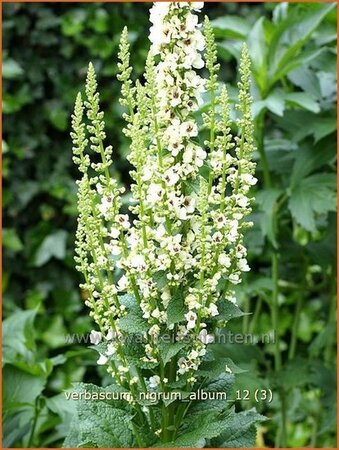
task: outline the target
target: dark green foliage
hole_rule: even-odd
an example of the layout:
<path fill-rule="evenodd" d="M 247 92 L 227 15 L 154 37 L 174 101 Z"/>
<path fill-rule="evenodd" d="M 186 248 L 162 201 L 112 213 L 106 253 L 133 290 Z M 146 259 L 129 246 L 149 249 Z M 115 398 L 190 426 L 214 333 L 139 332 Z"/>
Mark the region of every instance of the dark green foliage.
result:
<path fill-rule="evenodd" d="M 234 400 L 236 390 L 252 392 L 249 400 L 235 400 L 236 411 L 224 411 L 219 402 L 206 402 L 205 408 L 192 404 L 193 427 L 187 414 L 181 433 L 171 445 L 230 447 L 285 445 L 291 447 L 335 447 L 335 311 L 335 246 L 336 50 L 336 11 L 333 3 L 264 4 L 208 3 L 204 9 L 215 31 L 222 78 L 227 82 L 231 99 L 235 98 L 235 70 L 243 41 L 248 41 L 253 67 L 253 87 L 258 163 L 255 207 L 251 218 L 255 225 L 246 238 L 252 272 L 238 290 L 239 305 L 246 314 L 228 305 L 220 309 L 222 321 L 237 316 L 226 327 L 234 333 L 254 334 L 259 344 L 230 343 L 213 345 L 214 359 L 204 363 L 215 369 L 214 378 L 206 381 L 204 389 L 226 390 Z M 92 61 L 97 70 L 109 141 L 115 146 L 115 176 L 128 187 L 130 181 L 126 159 L 127 143 L 122 133 L 122 108 L 118 101 L 121 85 L 116 80 L 119 35 L 125 25 L 129 28 L 134 75 L 139 76 L 143 70 L 148 47 L 148 3 L 86 3 L 52 4 L 8 3 L 3 6 L 3 83 L 4 269 L 3 280 L 4 340 L 4 447 L 60 447 L 73 421 L 71 432 L 64 446 L 136 446 L 121 413 L 123 406 L 115 404 L 88 405 L 66 400 L 63 391 L 71 388 L 73 382 L 83 381 L 106 386 L 113 380 L 95 365 L 97 353 L 87 349 L 89 342 L 67 342 L 66 335 L 87 334 L 92 326 L 83 303 L 87 293 L 78 291 L 79 278 L 74 268 L 73 254 L 76 219 L 76 190 L 69 135 L 71 113 L 77 91 L 83 86 L 88 62 Z M 119 434 L 111 437 L 100 421 L 86 422 L 90 412 L 92 417 L 105 415 L 110 424 L 116 423 Z M 133 322 L 133 300 L 126 298 L 126 308 L 132 311 L 124 320 L 126 327 L 135 326 L 134 332 L 143 331 L 143 324 Z M 220 368 L 231 360 L 245 372 L 219 378 Z M 253 395 L 256 389 L 273 390 L 273 402 L 256 402 Z M 272 336 L 275 311 L 279 338 L 278 344 L 260 341 L 261 335 Z M 170 321 L 175 324 L 182 315 L 181 304 L 173 298 Z M 180 352 L 180 347 L 163 345 L 168 358 Z M 256 432 L 253 423 L 262 421 L 261 414 L 270 418 Z M 84 421 L 80 434 L 74 424 L 78 418 Z M 155 444 L 154 437 L 144 435 L 148 445 Z M 254 405 L 260 414 L 250 411 Z"/>

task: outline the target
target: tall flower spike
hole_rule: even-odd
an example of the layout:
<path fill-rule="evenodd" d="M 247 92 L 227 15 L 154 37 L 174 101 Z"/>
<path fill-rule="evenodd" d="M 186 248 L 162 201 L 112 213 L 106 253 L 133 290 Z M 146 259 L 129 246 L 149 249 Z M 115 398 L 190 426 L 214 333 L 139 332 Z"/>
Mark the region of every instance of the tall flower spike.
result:
<path fill-rule="evenodd" d="M 120 40 L 118 57 L 120 61 L 118 64 L 118 68 L 119 72 L 117 76 L 118 80 L 122 82 L 122 87 L 121 92 L 122 96 L 119 100 L 121 105 L 126 107 L 128 109 L 128 113 L 124 113 L 124 118 L 128 123 L 132 122 L 133 118 L 134 110 L 136 104 L 134 96 L 135 94 L 135 88 L 130 77 L 132 72 L 132 68 L 130 66 L 130 54 L 129 50 L 130 46 L 128 40 L 128 31 L 127 27 L 124 27 L 121 36 Z"/>
<path fill-rule="evenodd" d="M 86 86 L 88 127 L 92 151 L 101 155 L 101 162 L 90 165 L 96 173 L 92 179 L 87 172 L 91 160 L 85 152 L 87 141 L 82 121 L 83 109 L 81 96 L 77 97 L 73 121 L 74 159 L 83 174 L 79 187 L 79 224 L 77 234 L 77 268 L 83 272 L 85 279 L 84 287 L 88 292 L 87 304 L 105 339 L 103 351 L 98 363 L 107 364 L 109 372 L 118 383 L 134 392 L 136 388 L 166 390 L 171 383 L 180 382 L 183 389 L 190 390 L 199 377 L 198 369 L 204 358 L 220 318 L 219 310 L 225 301 L 236 302 L 234 286 L 240 282 L 242 273 L 249 270 L 242 235 L 249 224 L 244 220 L 250 211 L 249 187 L 257 182 L 253 176 L 254 166 L 251 157 L 253 150 L 253 126 L 250 114 L 251 99 L 249 91 L 250 83 L 249 54 L 244 46 L 240 68 L 238 118 L 236 123 L 232 123 L 226 86 L 219 90 L 217 78 L 219 67 L 212 26 L 206 18 L 203 36 L 196 12 L 202 8 L 202 2 L 156 2 L 151 9 L 150 51 L 146 61 L 145 84 L 132 83 L 127 29 L 123 29 L 119 51 L 119 79 L 122 83 L 121 104 L 127 108 L 125 133 L 131 140 L 129 160 L 132 165 L 132 202 L 129 208 L 131 215 L 121 214 L 121 190 L 110 176 L 109 167 L 112 162 L 111 147 L 104 148 L 105 137 L 103 115 L 100 109 L 94 67 L 90 64 Z M 143 331 L 143 339 L 136 353 L 131 354 L 112 340 L 112 334 L 127 335 L 136 328 Z M 211 98 L 208 113 L 203 116 L 204 128 L 209 137 L 202 143 L 197 117 L 205 90 Z M 164 333 L 170 333 L 178 351 L 170 358 L 164 354 L 161 343 Z M 159 433 L 165 441 L 170 424 L 163 424 Z M 208 80 L 203 79 L 199 72 L 205 65 L 209 74 Z M 150 411 L 149 419 L 155 421 Z M 145 413 L 138 409 L 138 416 Z"/>

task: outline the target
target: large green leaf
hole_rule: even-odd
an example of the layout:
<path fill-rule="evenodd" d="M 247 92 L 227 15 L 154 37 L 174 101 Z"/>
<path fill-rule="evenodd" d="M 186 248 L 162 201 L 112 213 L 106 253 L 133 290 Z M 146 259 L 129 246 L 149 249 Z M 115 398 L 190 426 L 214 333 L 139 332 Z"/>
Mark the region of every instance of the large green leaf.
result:
<path fill-rule="evenodd" d="M 254 447 L 256 442 L 256 429 L 255 424 L 261 421 L 268 420 L 265 417 L 259 414 L 253 409 L 236 413 L 232 409 L 224 420 L 222 432 L 217 442 L 219 448 L 245 448 Z"/>
<path fill-rule="evenodd" d="M 11 365 L 7 364 L 3 370 L 3 377 L 4 381 L 3 388 L 3 403 L 4 411 L 8 412 L 28 405 L 32 406 L 35 400 L 42 392 L 46 383 L 46 377 L 42 376 L 38 376 L 30 374 Z"/>
<path fill-rule="evenodd" d="M 32 310 L 22 311 L 21 310 L 17 311 L 4 321 L 2 330 L 3 336 L 3 352 L 4 362 L 16 362 L 18 359 L 18 354 L 28 358 L 31 353 L 35 348 L 35 340 L 34 342 L 35 334 L 33 324 L 37 313 L 37 309 Z"/>
<path fill-rule="evenodd" d="M 263 96 L 264 96 L 266 91 L 267 85 L 267 39 L 265 27 L 265 18 L 261 16 L 257 21 L 252 28 L 248 35 L 248 39 L 247 40 L 252 63 L 252 69 L 258 86 Z"/>
<path fill-rule="evenodd" d="M 206 400 L 198 401 L 193 401 L 189 409 L 188 414 L 190 415 L 204 411 L 204 412 L 212 410 L 221 412 L 229 407 L 227 401 L 230 397 L 231 392 L 234 385 L 235 377 L 233 374 L 226 373 L 222 373 L 215 379 L 209 382 L 205 385 L 203 385 L 202 390 L 203 391 L 210 394 L 216 398 L 207 398 Z M 217 394 L 220 394 L 218 399 Z M 225 399 L 223 393 L 226 397 L 226 401 Z"/>
<path fill-rule="evenodd" d="M 69 434 L 64 443 L 64 447 L 84 447 L 119 448 L 124 448 L 133 446 L 134 441 L 131 426 L 131 416 L 128 410 L 128 405 L 127 401 L 119 400 L 100 400 L 99 396 L 99 400 L 79 398 L 76 402 L 76 408 L 77 412 L 73 419 Z M 88 396 L 93 395 L 104 395 L 108 392 L 122 392 L 122 389 L 115 386 L 111 386 L 104 388 L 89 384 L 80 383 L 74 386 L 73 392 L 80 393 L 86 393 Z"/>
<path fill-rule="evenodd" d="M 67 235 L 66 231 L 62 230 L 57 230 L 50 235 L 45 238 L 39 248 L 38 248 L 34 258 L 34 265 L 39 267 L 47 263 L 50 259 L 54 257 L 58 259 L 64 259 L 66 252 L 66 243 Z"/>
<path fill-rule="evenodd" d="M 309 231 L 315 231 L 316 227 L 316 217 L 320 214 L 326 214 L 330 211 L 335 211 L 336 207 L 336 195 L 335 191 L 336 187 L 336 177 L 334 174 L 326 173 L 319 173 L 321 174 L 312 175 L 301 180 L 299 184 L 292 190 L 288 205 L 294 219 L 304 228 Z"/>
<path fill-rule="evenodd" d="M 279 23 L 279 26 L 275 29 L 269 49 L 269 67 L 271 82 L 272 85 L 283 76 L 296 67 L 295 63 L 295 59 L 301 49 L 305 44 L 307 40 L 328 13 L 335 7 L 334 3 L 323 5 L 318 5 L 318 7 L 310 9 L 309 13 L 301 15 L 295 7 L 287 16 L 285 20 Z"/>
<path fill-rule="evenodd" d="M 296 154 L 296 159 L 293 167 L 291 176 L 290 181 L 290 188 L 293 189 L 298 183 L 302 179 L 316 170 L 329 163 L 335 160 L 336 152 L 335 146 L 333 142 L 328 140 L 321 145 L 319 144 L 314 147 L 309 146 L 305 146 L 299 149 Z"/>
<path fill-rule="evenodd" d="M 214 30 L 216 37 L 227 38 L 241 38 L 241 39 L 245 38 L 250 30 L 250 26 L 248 22 L 244 18 L 236 16 L 231 16 L 225 15 L 227 16 L 220 17 L 210 22 Z"/>

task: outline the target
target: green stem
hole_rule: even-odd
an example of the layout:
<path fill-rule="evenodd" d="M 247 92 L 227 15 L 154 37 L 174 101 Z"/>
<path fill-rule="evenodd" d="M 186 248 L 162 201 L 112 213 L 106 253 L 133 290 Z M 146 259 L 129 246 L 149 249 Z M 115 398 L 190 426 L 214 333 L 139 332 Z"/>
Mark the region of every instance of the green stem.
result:
<path fill-rule="evenodd" d="M 40 410 L 39 405 L 39 401 L 40 397 L 38 396 L 35 401 L 34 410 L 34 414 L 31 431 L 30 434 L 27 446 L 29 448 L 31 448 L 33 444 L 34 435 L 36 428 L 37 422 L 39 415 Z"/>
<path fill-rule="evenodd" d="M 295 310 L 294 321 L 293 325 L 291 338 L 289 350 L 288 359 L 291 360 L 295 357 L 297 338 L 298 331 L 300 319 L 300 315 L 302 307 L 303 301 L 303 293 L 299 293 L 298 297 Z"/>
<path fill-rule="evenodd" d="M 275 345 L 274 352 L 275 366 L 275 370 L 278 371 L 281 369 L 281 364 L 280 341 L 279 337 L 278 316 L 279 312 L 278 299 L 278 256 L 277 252 L 273 249 L 272 256 L 272 278 L 273 288 L 271 304 L 271 311 L 272 323 L 275 334 Z"/>
<path fill-rule="evenodd" d="M 264 184 L 266 188 L 271 188 L 271 179 L 269 167 L 266 153 L 264 147 L 264 136 L 265 118 L 266 113 L 264 109 L 260 114 L 257 120 L 257 149 L 260 156 L 262 167 L 263 172 Z"/>
<path fill-rule="evenodd" d="M 336 292 L 336 284 L 335 275 L 334 277 L 332 273 L 332 279 L 331 294 L 330 292 L 331 298 L 331 302 L 329 310 L 328 319 L 328 323 L 335 321 L 336 317 L 336 310 L 337 304 L 335 292 Z M 329 337 L 327 341 L 326 346 L 324 352 L 324 359 L 325 363 L 330 363 L 332 359 L 332 351 L 334 346 L 333 345 L 335 341 L 335 333 L 333 332 Z M 333 357 L 333 363 L 334 361 L 335 357 L 334 359 Z"/>
<path fill-rule="evenodd" d="M 257 300 L 256 305 L 252 320 L 249 327 L 249 333 L 252 334 L 254 333 L 259 316 L 262 307 L 263 301 L 262 297 L 259 297 L 258 302 Z"/>
<path fill-rule="evenodd" d="M 132 420 L 131 422 L 134 434 L 136 438 L 138 445 L 139 448 L 144 448 L 144 443 L 140 435 L 139 434 L 137 427 L 133 422 Z"/>
<path fill-rule="evenodd" d="M 250 317 L 248 313 L 250 312 L 249 298 L 245 295 L 244 298 L 244 313 L 246 313 L 243 318 L 242 331 L 244 335 L 248 333 L 249 325 L 249 317 Z"/>

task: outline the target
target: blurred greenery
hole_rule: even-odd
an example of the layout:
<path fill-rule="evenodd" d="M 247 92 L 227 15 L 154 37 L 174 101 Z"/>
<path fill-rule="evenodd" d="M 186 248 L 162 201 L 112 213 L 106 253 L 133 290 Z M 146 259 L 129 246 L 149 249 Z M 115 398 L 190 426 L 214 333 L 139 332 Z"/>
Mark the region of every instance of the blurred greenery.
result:
<path fill-rule="evenodd" d="M 248 371 L 238 376 L 237 389 L 271 388 L 274 392 L 273 403 L 242 400 L 237 406 L 244 409 L 253 406 L 271 419 L 258 431 L 257 446 L 334 447 L 336 430 L 335 323 L 335 232 L 336 66 L 336 12 L 334 3 L 254 3 L 207 3 L 203 11 L 211 18 L 216 33 L 223 82 L 227 82 L 231 100 L 236 96 L 236 68 L 242 42 L 248 41 L 252 60 L 254 107 L 258 153 L 256 205 L 252 215 L 254 227 L 248 234 L 247 243 L 252 270 L 237 294 L 244 310 L 254 313 L 229 325 L 233 332 L 253 333 L 259 337 L 278 328 L 278 342 L 255 345 L 226 345 L 219 349 Z M 88 62 L 92 61 L 97 69 L 108 138 L 115 147 L 115 176 L 128 187 L 129 180 L 127 159 L 128 143 L 122 135 L 121 107 L 118 102 L 120 86 L 115 77 L 117 70 L 116 57 L 120 32 L 125 24 L 129 27 L 135 78 L 141 75 L 148 48 L 148 3 L 5 3 L 3 7 L 3 244 L 4 248 L 3 307 L 4 384 L 3 389 L 4 447 L 60 447 L 68 431 L 73 405 L 62 393 L 76 380 L 104 385 L 108 383 L 108 376 L 95 364 L 96 356 L 84 344 L 67 342 L 65 335 L 87 334 L 92 327 L 78 287 L 80 279 L 74 268 L 73 256 L 76 219 L 76 173 L 71 160 L 70 118 L 76 93 L 83 87 Z"/>

